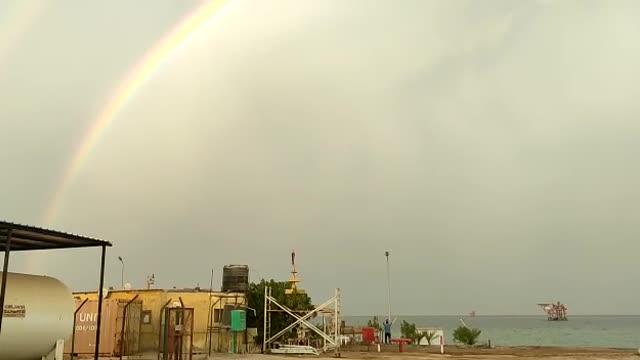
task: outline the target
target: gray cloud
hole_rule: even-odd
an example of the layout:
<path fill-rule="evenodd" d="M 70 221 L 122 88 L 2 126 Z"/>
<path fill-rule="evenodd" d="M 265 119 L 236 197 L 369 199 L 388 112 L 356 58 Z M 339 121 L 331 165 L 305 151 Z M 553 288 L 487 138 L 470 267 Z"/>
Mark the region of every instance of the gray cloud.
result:
<path fill-rule="evenodd" d="M 638 169 L 633 156 L 638 152 L 637 83 L 639 5 L 633 1 L 413 1 L 393 2 L 295 1 L 253 2 L 233 1 L 221 17 L 213 21 L 185 46 L 140 90 L 101 139 L 67 196 L 55 227 L 107 238 L 116 244 L 109 254 L 108 284 L 119 284 L 119 254 L 127 260 L 127 276 L 135 286 L 142 286 L 145 274 L 155 272 L 160 286 L 207 286 L 211 266 L 217 270 L 227 263 L 247 263 L 257 270 L 252 276 L 287 278 L 288 251 L 297 249 L 303 284 L 316 299 L 331 295 L 332 287 L 342 287 L 347 314 L 384 312 L 384 249 L 391 249 L 394 308 L 403 313 L 459 314 L 474 309 L 482 313 L 534 313 L 536 302 L 558 299 L 570 304 L 572 313 L 606 313 L 614 292 L 617 312 L 635 312 L 634 253 L 638 251 Z M 176 1 L 96 4 L 68 1 L 47 9 L 42 18 L 5 57 L 0 72 L 1 124 L 7 149 L 0 157 L 4 167 L 1 213 L 10 219 L 38 224 L 71 152 L 118 82 L 149 47 L 197 3 Z M 58 276 L 76 288 L 95 288 L 97 252 L 86 250 L 39 256 L 40 270 Z M 16 270 L 25 269 L 25 255 L 15 257 Z"/>

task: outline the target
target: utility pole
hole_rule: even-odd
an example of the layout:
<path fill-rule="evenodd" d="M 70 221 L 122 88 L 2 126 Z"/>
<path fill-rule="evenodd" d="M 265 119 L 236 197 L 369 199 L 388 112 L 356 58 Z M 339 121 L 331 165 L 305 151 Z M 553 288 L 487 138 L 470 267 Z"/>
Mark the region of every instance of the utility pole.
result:
<path fill-rule="evenodd" d="M 388 310 L 388 321 L 391 322 L 391 298 L 390 279 L 389 258 L 389 250 L 385 251 L 386 261 L 387 278 L 388 298 L 387 304 Z"/>

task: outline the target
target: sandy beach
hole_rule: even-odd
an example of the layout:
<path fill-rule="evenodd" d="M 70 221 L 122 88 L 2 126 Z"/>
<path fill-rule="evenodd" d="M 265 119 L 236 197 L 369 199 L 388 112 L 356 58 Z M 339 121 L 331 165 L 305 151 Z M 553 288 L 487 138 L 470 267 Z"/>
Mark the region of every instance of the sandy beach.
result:
<path fill-rule="evenodd" d="M 408 347 L 405 352 L 401 353 L 391 348 L 385 348 L 383 352 L 379 353 L 372 348 L 370 352 L 365 349 L 353 348 L 342 349 L 341 358 L 348 359 L 395 360 L 426 359 L 528 359 L 566 360 L 573 359 L 590 360 L 621 359 L 639 359 L 636 351 L 628 349 L 582 348 L 525 347 L 509 347 L 489 349 L 447 347 L 444 355 L 439 354 L 439 350 L 435 348 L 429 349 Z M 234 356 L 249 360 L 277 360 L 295 358 L 299 356 L 289 356 L 271 355 L 251 354 Z M 331 353 L 327 353 L 319 357 L 305 356 L 305 358 L 313 358 L 334 359 Z"/>
<path fill-rule="evenodd" d="M 445 348 L 445 355 L 440 355 L 438 347 L 427 348 L 408 346 L 402 354 L 398 352 L 397 346 L 384 347 L 383 352 L 379 353 L 373 347 L 369 353 L 366 348 L 349 348 L 342 351 L 342 358 L 361 359 L 381 359 L 396 360 L 409 358 L 432 359 L 521 359 L 627 359 L 637 359 L 636 351 L 629 349 L 591 348 L 545 347 L 512 347 L 480 348 L 468 348 L 449 346 Z"/>

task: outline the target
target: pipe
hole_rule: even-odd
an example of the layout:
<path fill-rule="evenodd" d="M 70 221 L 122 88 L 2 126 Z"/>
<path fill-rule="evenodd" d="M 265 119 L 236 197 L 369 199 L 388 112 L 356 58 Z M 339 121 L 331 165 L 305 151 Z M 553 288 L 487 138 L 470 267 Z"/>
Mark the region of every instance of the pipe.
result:
<path fill-rule="evenodd" d="M 254 317 L 258 315 L 255 314 L 257 314 L 256 310 L 247 306 L 247 305 L 241 303 L 239 304 L 235 303 L 237 304 L 233 304 L 240 308 L 248 309 L 249 310 L 253 311 Z"/>
<path fill-rule="evenodd" d="M 102 248 L 100 275 L 99 295 L 98 302 L 98 313 L 96 333 L 96 344 L 95 349 L 94 360 L 99 360 L 99 353 L 101 326 L 102 311 L 103 297 L 104 277 L 105 263 L 106 251 L 106 247 L 104 244 Z"/>
<path fill-rule="evenodd" d="M 268 304 L 270 304 L 268 297 L 270 296 L 269 291 L 270 287 L 265 284 L 264 305 L 263 331 L 262 353 L 264 354 L 266 351 L 266 344 L 267 338 L 266 340 L 267 332 L 267 323 L 268 321 L 267 316 L 269 316 L 269 320 L 270 320 L 270 315 L 268 312 Z M 269 326 L 270 326 L 270 322 L 269 321 Z"/>
<path fill-rule="evenodd" d="M 9 229 L 7 235 L 6 239 L 6 244 L 4 258 L 3 268 L 2 283 L 0 289 L 0 335 L 2 328 L 2 322 L 4 310 L 5 299 L 6 285 L 7 281 L 8 269 L 10 255 L 12 234 L 12 229 Z"/>
<path fill-rule="evenodd" d="M 191 319 L 190 324 L 191 324 L 190 333 L 189 340 L 190 338 L 189 350 L 189 354 L 188 356 L 189 360 L 193 359 L 193 351 L 194 331 L 194 326 L 195 322 L 194 315 L 194 311 L 195 310 L 191 309 L 190 316 Z"/>
<path fill-rule="evenodd" d="M 163 356 L 163 360 L 167 360 L 168 343 L 169 321 L 170 317 L 169 316 L 169 310 L 170 309 L 166 308 L 164 309 L 165 315 L 165 322 L 163 328 L 163 346 L 162 350 Z M 171 355 L 168 356 L 171 357 Z"/>
<path fill-rule="evenodd" d="M 182 354 L 183 348 L 182 340 L 184 336 L 184 332 L 183 331 L 179 339 L 179 345 L 180 346 L 175 348 L 176 350 L 174 351 L 178 351 L 178 347 L 179 349 L 179 353 L 180 359 L 182 358 Z M 180 310 L 177 315 L 178 322 L 184 327 L 184 311 Z M 185 309 L 184 303 L 181 297 L 179 297 L 179 301 L 181 305 L 181 309 Z M 193 335 L 194 334 L 191 334 L 191 339 Z M 190 349 L 191 353 L 192 349 Z"/>
<path fill-rule="evenodd" d="M 209 349 L 208 355 L 210 356 L 211 354 L 211 331 L 210 326 L 211 328 L 211 322 L 213 314 L 212 313 L 212 309 L 211 305 L 212 301 L 213 283 L 214 270 L 212 267 L 211 272 L 210 284 L 209 297 L 209 310 L 207 324 L 208 349 Z"/>
<path fill-rule="evenodd" d="M 222 338 L 220 328 L 218 328 L 218 351 L 221 351 L 221 347 L 222 347 L 221 343 Z M 222 301 L 219 301 L 219 306 L 221 321 L 223 316 L 223 310 Z M 225 298 L 225 305 L 226 303 L 226 296 Z"/>
<path fill-rule="evenodd" d="M 137 293 L 127 304 L 126 304 L 123 310 L 123 316 L 121 332 L 120 341 L 120 354 L 119 359 L 122 360 L 124 349 L 124 340 L 125 328 L 127 317 L 126 318 L 127 312 L 127 310 L 130 304 L 134 302 L 139 296 Z"/>
<path fill-rule="evenodd" d="M 73 360 L 74 358 L 75 343 L 76 325 L 77 314 L 81 309 L 87 302 L 90 299 L 87 297 L 75 311 L 74 313 L 73 328 L 71 344 L 71 347 L 70 360 Z"/>
<path fill-rule="evenodd" d="M 171 298 L 161 307 L 159 317 L 159 324 L 158 328 L 159 332 L 159 337 L 158 350 L 162 350 L 160 346 L 162 342 L 162 337 L 163 333 L 162 328 L 162 319 L 164 312 L 165 308 L 169 305 L 172 300 Z M 164 352 L 158 351 L 157 360 L 160 360 L 160 354 L 162 353 L 164 359 Z"/>

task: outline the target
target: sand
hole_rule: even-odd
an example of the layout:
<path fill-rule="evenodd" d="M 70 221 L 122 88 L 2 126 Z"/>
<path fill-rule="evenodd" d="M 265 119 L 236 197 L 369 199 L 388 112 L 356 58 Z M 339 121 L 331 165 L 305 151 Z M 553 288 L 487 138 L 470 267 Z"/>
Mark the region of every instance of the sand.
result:
<path fill-rule="evenodd" d="M 444 355 L 439 354 L 439 348 L 435 347 L 428 349 L 421 347 L 407 347 L 403 353 L 399 353 L 397 346 L 384 347 L 383 352 L 379 353 L 372 347 L 368 353 L 366 347 L 360 347 L 342 349 L 340 358 L 347 359 L 374 360 L 410 360 L 425 359 L 429 360 L 436 359 L 442 360 L 471 359 L 485 360 L 494 359 L 521 359 L 574 360 L 578 359 L 585 360 L 633 359 L 638 360 L 637 350 L 623 349 L 583 348 L 532 347 L 503 347 L 490 349 L 470 348 L 446 347 Z M 258 355 L 241 355 L 236 357 L 245 360 L 290 360 L 300 356 Z M 303 358 L 312 358 L 335 359 L 331 354 L 325 354 L 319 357 L 305 356 Z"/>
<path fill-rule="evenodd" d="M 444 355 L 439 354 L 439 347 L 433 347 L 429 348 L 408 346 L 403 353 L 399 353 L 397 346 L 385 346 L 382 352 L 378 353 L 376 348 L 371 347 L 369 352 L 365 346 L 343 348 L 341 352 L 341 359 L 368 360 L 416 360 L 420 359 L 431 360 L 473 360 L 488 360 L 492 359 L 501 360 L 535 359 L 560 360 L 640 360 L 637 350 L 629 349 L 589 348 L 543 347 L 499 347 L 491 349 L 481 348 L 464 348 L 452 346 L 446 346 Z M 208 359 L 243 360 L 260 360 L 335 359 L 332 353 L 324 354 L 320 356 L 294 356 L 252 354 L 236 355 L 215 353 Z M 147 354 L 139 356 L 132 356 L 128 359 L 147 360 L 157 360 L 157 354 Z M 206 355 L 194 355 L 193 360 L 206 360 Z"/>
<path fill-rule="evenodd" d="M 385 347 L 382 353 L 372 352 L 376 349 L 371 348 L 371 352 L 357 351 L 362 349 L 347 349 L 341 353 L 343 358 L 354 359 L 404 360 L 423 359 L 543 359 L 551 360 L 570 359 L 640 359 L 636 351 L 627 349 L 583 348 L 539 347 L 499 347 L 490 349 L 484 348 L 472 348 L 446 347 L 444 356 L 439 353 L 439 347 L 426 348 L 422 347 L 407 347 L 403 353 L 398 353 L 397 346 L 392 347 Z"/>

